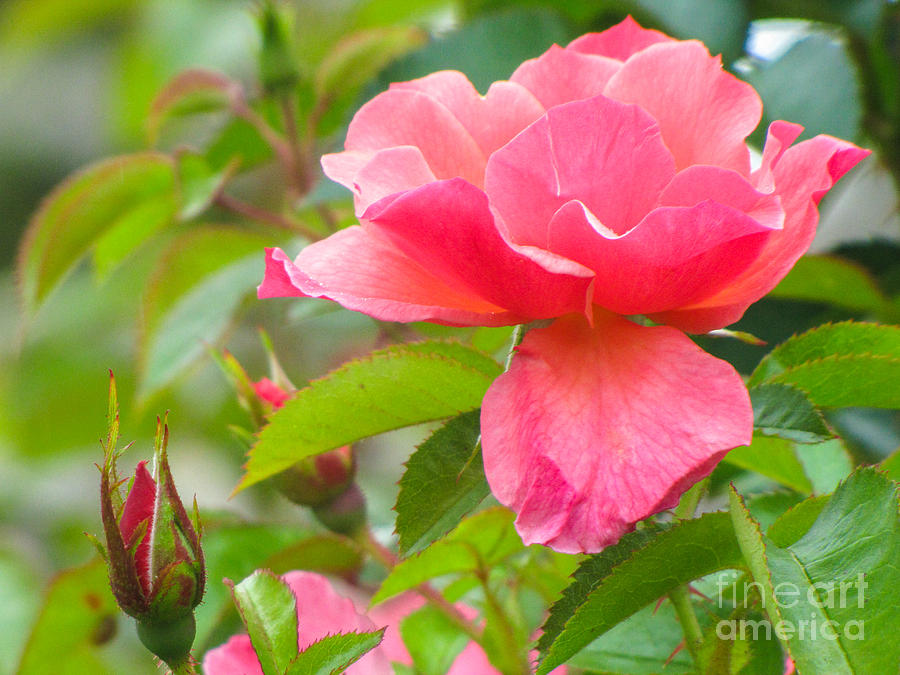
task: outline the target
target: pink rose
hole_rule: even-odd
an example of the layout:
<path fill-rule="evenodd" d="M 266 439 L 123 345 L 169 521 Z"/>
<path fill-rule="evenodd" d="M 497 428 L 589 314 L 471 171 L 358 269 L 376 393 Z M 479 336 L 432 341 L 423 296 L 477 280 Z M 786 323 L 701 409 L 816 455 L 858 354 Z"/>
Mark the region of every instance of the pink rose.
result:
<path fill-rule="evenodd" d="M 771 124 L 760 167 L 752 172 L 746 138 L 761 119 L 761 102 L 753 88 L 725 72 L 699 41 L 677 41 L 628 19 L 602 33 L 587 35 L 525 63 L 481 97 L 461 73 L 447 71 L 393 86 L 363 106 L 350 124 L 344 152 L 323 157 L 324 173 L 352 190 L 360 222 L 304 249 L 294 261 L 278 248 L 270 250 L 259 296 L 320 296 L 386 321 L 429 321 L 453 325 L 508 325 L 554 318 L 550 325 L 528 331 L 508 371 L 497 379 L 484 398 L 481 417 L 485 471 L 495 497 L 518 513 L 517 528 L 526 543 L 542 543 L 564 552 L 593 552 L 615 542 L 639 520 L 675 505 L 685 489 L 709 473 L 728 450 L 751 441 L 752 411 L 742 379 L 729 364 L 705 353 L 684 334 L 729 326 L 779 282 L 811 243 L 818 218 L 817 203 L 837 179 L 869 153 L 849 143 L 824 135 L 793 145 L 802 127 L 782 121 Z M 642 314 L 659 326 L 647 327 L 626 318 Z"/>
<path fill-rule="evenodd" d="M 328 579 L 318 574 L 307 572 L 290 572 L 283 577 L 294 593 L 297 602 L 298 624 L 298 644 L 301 650 L 326 636 L 340 632 L 371 631 L 387 625 L 382 643 L 348 668 L 347 673 L 359 675 L 393 675 L 392 661 L 412 666 L 412 660 L 401 639 L 399 628 L 400 621 L 424 603 L 418 596 L 406 594 L 378 606 L 365 615 L 364 600 L 358 598 L 358 604 L 337 592 Z M 203 670 L 206 675 L 261 675 L 262 671 L 248 635 L 237 635 L 223 645 L 206 653 L 203 662 Z M 455 660 L 449 672 L 454 675 L 496 675 L 497 671 L 490 665 L 482 649 L 476 643 L 470 643 Z"/>

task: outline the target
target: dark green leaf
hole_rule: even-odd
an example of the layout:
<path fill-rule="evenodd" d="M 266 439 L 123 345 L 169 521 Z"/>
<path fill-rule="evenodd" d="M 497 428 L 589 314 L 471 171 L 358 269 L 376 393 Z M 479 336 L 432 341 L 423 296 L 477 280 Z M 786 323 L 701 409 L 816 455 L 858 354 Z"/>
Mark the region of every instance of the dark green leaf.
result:
<path fill-rule="evenodd" d="M 560 665 L 608 630 L 673 588 L 715 571 L 738 566 L 741 562 L 741 554 L 727 513 L 711 513 L 694 520 L 682 522 L 658 534 L 612 566 L 599 583 L 595 584 L 556 637 L 542 642 L 545 652 L 538 673 L 543 675 Z"/>
<path fill-rule="evenodd" d="M 37 621 L 32 630 L 17 672 L 23 675 L 37 675 L 41 673 L 65 673 L 69 675 L 90 675 L 113 672 L 102 665 L 97 652 L 98 637 L 114 629 L 119 611 L 110 591 L 106 565 L 99 558 L 88 565 L 63 572 L 54 579 L 50 586 Z"/>
<path fill-rule="evenodd" d="M 889 478 L 900 483 L 900 449 L 879 464 L 879 468 L 885 471 Z"/>
<path fill-rule="evenodd" d="M 369 632 L 336 634 L 328 636 L 310 645 L 298 655 L 287 670 L 287 675 L 336 675 L 342 672 L 379 644 L 383 638 L 384 629 Z"/>
<path fill-rule="evenodd" d="M 895 671 L 900 660 L 900 644 L 894 638 L 900 629 L 900 616 L 896 611 L 900 596 L 900 523 L 897 485 L 873 469 L 861 469 L 840 485 L 805 535 L 783 549 L 762 534 L 747 512 L 736 492 L 731 495 L 732 513 L 738 538 L 754 578 L 763 588 L 766 608 L 772 621 L 782 622 L 791 654 L 800 673 L 858 674 Z"/>
<path fill-rule="evenodd" d="M 809 255 L 801 258 L 777 287 L 770 292 L 770 297 L 776 297 L 816 302 L 825 302 L 836 306 L 859 311 L 878 313 L 884 309 L 888 300 L 878 287 L 876 282 L 865 268 L 855 263 L 833 256 L 817 256 Z"/>
<path fill-rule="evenodd" d="M 51 192 L 31 220 L 20 250 L 18 264 L 20 291 L 25 309 L 30 312 L 35 310 L 46 297 L 98 239 L 144 202 L 173 200 L 174 180 L 172 161 L 167 157 L 156 153 L 145 153 L 112 158 L 90 165 L 68 178 Z"/>
<path fill-rule="evenodd" d="M 233 587 L 232 595 L 260 662 L 264 675 L 282 675 L 298 655 L 298 626 L 296 602 L 289 585 L 267 570 L 259 570 Z"/>
<path fill-rule="evenodd" d="M 372 604 L 376 604 L 434 578 L 452 573 L 487 572 L 494 565 L 523 549 L 523 545 L 513 526 L 514 514 L 502 507 L 496 507 L 478 513 L 462 521 L 456 529 L 443 539 L 436 542 L 421 552 L 402 561 L 393 568 L 372 600 Z"/>
<path fill-rule="evenodd" d="M 728 63 L 742 55 L 749 19 L 745 3 L 740 0 L 680 0 L 676 3 L 669 0 L 633 0 L 633 4 L 652 15 L 661 25 L 667 34 L 684 39 L 696 38 L 704 42 L 712 54 L 723 54 Z"/>
<path fill-rule="evenodd" d="M 826 440 L 834 436 L 827 427 L 823 417 L 804 393 L 796 388 L 783 384 L 764 384 L 753 388 L 749 391 L 754 413 L 754 427 L 764 434 L 784 438 L 802 443 L 811 443 Z"/>
<path fill-rule="evenodd" d="M 802 464 L 796 457 L 793 444 L 787 440 L 759 435 L 755 435 L 750 446 L 741 446 L 726 454 L 725 461 L 730 464 L 762 474 L 798 492 L 809 494 L 813 491 L 813 487 L 806 475 Z"/>
<path fill-rule="evenodd" d="M 453 416 L 478 407 L 488 386 L 500 372 L 500 366 L 487 356 L 456 343 L 424 342 L 396 346 L 376 351 L 364 358 L 350 362 L 301 390 L 271 417 L 251 452 L 246 473 L 239 487 L 243 489 L 288 467 L 301 459 L 387 431 L 424 422 Z"/>
<path fill-rule="evenodd" d="M 399 536 L 399 550 L 404 556 L 421 550 L 456 526 L 462 518 L 479 504 L 490 492 L 485 479 L 480 448 L 476 451 L 480 429 L 480 410 L 475 410 L 453 419 L 427 439 L 409 459 L 406 471 L 400 481 L 400 489 L 395 508 L 397 515 L 396 529 Z"/>

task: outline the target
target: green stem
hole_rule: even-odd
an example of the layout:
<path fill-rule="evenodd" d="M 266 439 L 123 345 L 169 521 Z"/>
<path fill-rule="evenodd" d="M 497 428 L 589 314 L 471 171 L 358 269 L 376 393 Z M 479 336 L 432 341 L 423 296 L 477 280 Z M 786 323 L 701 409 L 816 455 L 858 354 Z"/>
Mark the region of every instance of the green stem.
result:
<path fill-rule="evenodd" d="M 532 672 L 530 662 L 523 652 L 515 634 L 515 629 L 509 620 L 504 609 L 496 595 L 489 586 L 486 571 L 481 570 L 478 576 L 487 602 L 499 625 L 499 634 L 504 642 L 506 654 L 516 655 L 518 663 L 514 670 L 512 669 L 504 671 L 504 675 L 531 675 Z"/>
<path fill-rule="evenodd" d="M 672 589 L 668 594 L 682 628 L 686 647 L 696 665 L 700 664 L 700 652 L 703 642 L 702 631 L 691 600 L 689 585 L 685 584 Z M 696 484 L 686 492 L 673 512 L 677 519 L 688 519 L 692 518 L 709 485 L 709 478 L 707 477 Z"/>

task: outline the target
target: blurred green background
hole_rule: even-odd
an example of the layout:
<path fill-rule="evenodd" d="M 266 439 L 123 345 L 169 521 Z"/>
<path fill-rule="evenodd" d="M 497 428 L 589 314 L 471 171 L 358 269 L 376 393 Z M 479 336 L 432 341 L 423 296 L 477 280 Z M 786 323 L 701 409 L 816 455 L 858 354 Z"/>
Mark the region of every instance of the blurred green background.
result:
<path fill-rule="evenodd" d="M 88 562 L 95 553 L 82 531 L 99 532 L 96 463 L 105 426 L 107 369 L 115 370 L 123 411 L 123 438 L 137 441 L 123 468 L 150 454 L 155 415 L 170 409 L 172 470 L 185 498 L 195 491 L 202 510 L 278 523 L 297 519 L 283 502 L 255 493 L 225 501 L 239 478 L 243 451 L 226 427 L 247 422 L 228 385 L 204 352 L 204 345 L 228 345 L 255 378 L 267 372 L 255 327 L 269 330 L 286 371 L 298 385 L 392 337 L 369 319 L 311 301 L 254 301 L 253 290 L 263 263 L 231 281 L 233 301 L 186 339 L 195 358 L 180 359 L 152 387 L 141 381 L 147 346 L 141 335 L 147 277 L 173 233 L 150 240 L 102 280 L 83 262 L 31 317 L 24 317 L 15 290 L 14 265 L 18 243 L 43 195 L 72 171 L 100 158 L 149 148 L 146 117 L 156 92 L 181 69 L 200 66 L 218 69 L 257 93 L 259 38 L 255 3 L 248 0 L 6 0 L 0 4 L 0 583 L 0 673 L 15 673 L 28 633 L 39 615 L 48 583 L 63 569 Z M 318 129 L 317 152 L 339 148 L 347 120 L 358 105 L 394 80 L 410 79 L 444 67 L 463 70 L 482 92 L 493 80 L 506 78 L 521 61 L 590 30 L 602 30 L 631 13 L 643 24 L 682 38 L 700 38 L 732 70 L 755 85 L 765 101 L 765 120 L 751 140 L 758 145 L 769 120 L 785 119 L 806 125 L 807 136 L 826 132 L 874 149 L 876 154 L 827 198 L 813 252 L 840 256 L 820 258 L 773 297 L 754 306 L 739 326 L 772 343 L 822 321 L 854 317 L 897 322 L 900 287 L 900 7 L 886 0 L 634 0 L 628 3 L 593 0 L 296 0 L 281 7 L 291 19 L 300 73 L 317 73 L 341 41 L 365 31 L 403 29 L 401 41 L 368 61 L 359 78 L 348 77 Z M 833 419 L 859 457 L 873 460 L 900 446 L 900 423 L 894 413 L 852 409 Z M 400 462 L 413 445 L 406 436 L 381 442 L 395 462 L 362 460 L 361 480 L 383 528 L 391 528 L 389 508 Z M 130 626 L 110 640 L 100 625 L 87 641 L 106 645 L 91 652 L 91 666 L 61 665 L 55 672 L 125 672 L 115 666 L 134 652 L 134 672 L 153 672 L 151 661 L 137 650 Z M 223 133 L 224 122 L 213 114 L 191 118 L 159 143 L 168 151 L 189 140 L 209 149 Z M 272 169 L 261 158 L 242 177 L 239 190 L 251 200 L 267 202 Z M 706 340 L 704 346 L 748 370 L 765 351 L 735 342 Z M 322 183 L 297 211 L 304 214 L 317 200 L 347 203 L 343 191 Z M 232 219 L 215 211 L 203 215 L 205 224 Z"/>

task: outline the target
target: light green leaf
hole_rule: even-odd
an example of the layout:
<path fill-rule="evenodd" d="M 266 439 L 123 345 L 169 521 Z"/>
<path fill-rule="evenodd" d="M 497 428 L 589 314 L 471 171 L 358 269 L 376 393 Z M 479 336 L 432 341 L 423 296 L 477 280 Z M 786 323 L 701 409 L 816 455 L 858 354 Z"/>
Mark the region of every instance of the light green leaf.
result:
<path fill-rule="evenodd" d="M 862 469 L 851 475 L 835 492 L 806 534 L 783 549 L 763 535 L 744 507 L 739 495 L 732 490 L 731 507 L 738 539 L 754 578 L 764 589 L 765 606 L 771 620 L 779 623 L 799 672 L 860 675 L 879 672 L 894 672 L 900 662 L 900 645 L 895 638 L 900 628 L 900 615 L 895 611 L 900 599 L 900 523 L 897 485 L 873 469 Z"/>
<path fill-rule="evenodd" d="M 260 662 L 264 675 L 283 675 L 298 654 L 298 626 L 296 602 L 290 587 L 278 577 L 266 570 L 259 570 L 233 587 L 232 595 Z"/>
<path fill-rule="evenodd" d="M 434 543 L 420 553 L 402 561 L 393 568 L 372 600 L 373 605 L 419 585 L 433 578 L 452 573 L 468 573 L 478 571 L 487 571 L 494 565 L 524 549 L 523 545 L 513 526 L 514 514 L 502 507 L 495 507 L 478 513 L 462 521 L 458 527 L 445 538 Z"/>
<path fill-rule="evenodd" d="M 159 259 L 151 275 L 143 301 L 139 349 L 142 376 L 141 392 L 144 397 L 166 385 L 205 351 L 206 347 L 218 339 L 229 323 L 242 298 L 253 292 L 263 273 L 262 251 L 270 239 L 234 228 L 220 227 L 204 227 L 187 232 L 174 239 Z"/>
<path fill-rule="evenodd" d="M 784 439 L 757 435 L 753 437 L 752 445 L 739 447 L 726 454 L 725 461 L 735 466 L 759 473 L 772 479 L 798 492 L 809 494 L 813 491 L 813 487 L 806 475 L 803 466 L 794 453 L 793 443 Z"/>
<path fill-rule="evenodd" d="M 342 672 L 379 644 L 383 638 L 385 628 L 371 632 L 352 632 L 327 636 L 310 645 L 297 656 L 286 671 L 287 675 L 336 675 Z"/>
<path fill-rule="evenodd" d="M 178 218 L 183 221 L 190 220 L 200 215 L 209 207 L 236 170 L 240 161 L 237 157 L 220 169 L 214 170 L 204 156 L 190 152 L 181 152 L 176 159 L 176 190 L 178 194 Z"/>
<path fill-rule="evenodd" d="M 853 139 L 857 136 L 862 115 L 860 88 L 857 72 L 843 44 L 826 33 L 814 33 L 800 40 L 776 61 L 762 65 L 744 75 L 745 79 L 756 88 L 764 102 L 764 119 L 760 126 L 763 130 L 774 120 L 790 120 L 805 126 L 805 138 L 821 133 L 831 134 L 840 138 Z M 828 82 L 828 87 L 809 87 L 811 82 Z"/>
<path fill-rule="evenodd" d="M 301 459 L 387 431 L 424 422 L 450 417 L 478 407 L 489 385 L 500 372 L 500 366 L 487 356 L 456 343 L 424 342 L 394 346 L 376 351 L 362 359 L 351 361 L 300 391 L 271 417 L 250 454 L 246 473 L 238 489 L 245 488 L 285 469 Z"/>
<path fill-rule="evenodd" d="M 97 647 L 115 631 L 119 612 L 110 590 L 106 565 L 99 558 L 88 565 L 63 572 L 52 581 L 37 621 L 32 630 L 17 672 L 21 675 L 39 675 L 45 673 L 59 673 L 63 675 L 93 675 L 110 672 L 99 659 Z"/>
<path fill-rule="evenodd" d="M 307 537 L 276 553 L 267 558 L 264 567 L 280 574 L 295 570 L 307 570 L 330 574 L 346 575 L 357 571 L 362 565 L 363 561 L 361 549 L 353 540 L 343 536 L 329 533 Z"/>
<path fill-rule="evenodd" d="M 833 492 L 841 480 L 848 476 L 853 469 L 854 464 L 842 440 L 837 438 L 815 444 L 796 445 L 794 451 L 812 485 L 814 494 L 825 494 Z"/>
<path fill-rule="evenodd" d="M 216 71 L 198 68 L 184 70 L 167 83 L 153 100 L 147 119 L 147 130 L 151 144 L 155 143 L 161 126 L 168 116 L 186 111 L 204 111 L 226 107 L 231 96 L 239 95 L 242 90 L 239 83 Z"/>
<path fill-rule="evenodd" d="M 540 640 L 543 658 L 537 673 L 543 675 L 565 662 L 605 632 L 672 589 L 704 575 L 741 565 L 741 555 L 728 514 L 711 513 L 694 520 L 685 521 L 643 540 L 623 538 L 625 550 L 617 554 L 616 550 L 623 542 L 587 560 L 583 566 L 599 565 L 599 575 L 586 574 L 582 582 L 575 573 L 580 592 L 569 595 L 559 611 L 561 615 L 551 626 L 555 628 L 564 619 L 562 630 L 557 633 L 545 630 L 547 637 Z M 556 604 L 551 611 L 551 621 L 558 610 Z M 575 610 L 566 621 L 565 617 L 574 605 Z"/>
<path fill-rule="evenodd" d="M 777 436 L 802 443 L 811 443 L 826 440 L 834 436 L 828 428 L 822 415 L 802 391 L 785 384 L 765 384 L 752 388 L 749 393 L 754 412 L 754 427 L 764 435 Z"/>
<path fill-rule="evenodd" d="M 480 430 L 480 410 L 475 410 L 453 419 L 424 442 L 410 458 L 405 472 L 399 483 L 400 488 L 395 509 L 397 513 L 396 529 L 399 536 L 399 550 L 403 556 L 420 551 L 457 525 L 463 517 L 477 506 L 490 492 L 484 476 L 482 457 L 478 442 Z"/>
<path fill-rule="evenodd" d="M 878 287 L 876 282 L 866 269 L 860 265 L 834 256 L 814 256 L 810 255 L 800 258 L 785 278 L 770 292 L 769 297 L 792 299 L 817 302 L 826 302 L 835 306 L 860 311 L 878 313 L 883 310 L 889 301 Z"/>
<path fill-rule="evenodd" d="M 794 543 L 807 533 L 831 497 L 831 494 L 811 497 L 793 506 L 775 520 L 767 529 L 766 536 L 778 546 L 784 548 Z"/>
<path fill-rule="evenodd" d="M 158 153 L 144 153 L 107 159 L 91 165 L 66 179 L 46 197 L 30 222 L 21 247 L 18 261 L 19 289 L 26 312 L 33 312 L 99 238 L 143 202 L 172 200 L 174 186 L 173 166 L 170 158 Z"/>
<path fill-rule="evenodd" d="M 400 625 L 400 629 L 404 644 L 408 650 L 418 673 L 425 675 L 443 675 L 449 671 L 455 659 L 471 640 L 444 612 L 428 605 L 404 618 Z"/>
<path fill-rule="evenodd" d="M 886 472 L 887 476 L 893 480 L 900 482 L 900 450 L 897 450 L 886 459 L 880 463 L 879 467 Z"/>
<path fill-rule="evenodd" d="M 173 202 L 170 194 L 163 197 L 142 202 L 124 213 L 110 225 L 109 229 L 97 239 L 93 251 L 93 258 L 95 275 L 100 282 L 105 281 L 120 264 L 146 242 L 173 222 Z"/>
<path fill-rule="evenodd" d="M 862 406 L 894 408 L 900 407 L 900 327 L 850 322 L 828 324 L 791 338 L 777 347 L 762 360 L 750 378 L 751 386 L 772 382 L 790 384 L 804 391 L 816 405 L 831 407 Z"/>

